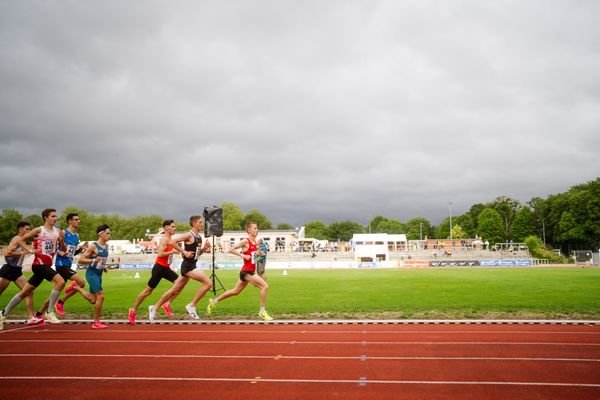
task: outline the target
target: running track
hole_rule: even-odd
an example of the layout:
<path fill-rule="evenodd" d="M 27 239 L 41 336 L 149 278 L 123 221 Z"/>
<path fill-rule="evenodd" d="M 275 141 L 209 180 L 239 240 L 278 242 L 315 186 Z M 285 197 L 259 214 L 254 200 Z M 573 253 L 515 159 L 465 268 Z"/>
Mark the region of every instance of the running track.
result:
<path fill-rule="evenodd" d="M 361 323 L 333 324 L 200 324 L 177 325 L 111 325 L 106 331 L 91 330 L 89 324 L 67 324 L 30 327 L 20 324 L 8 324 L 0 334 L 0 399 L 189 399 L 345 399 L 600 399 L 600 324 L 365 324 Z"/>

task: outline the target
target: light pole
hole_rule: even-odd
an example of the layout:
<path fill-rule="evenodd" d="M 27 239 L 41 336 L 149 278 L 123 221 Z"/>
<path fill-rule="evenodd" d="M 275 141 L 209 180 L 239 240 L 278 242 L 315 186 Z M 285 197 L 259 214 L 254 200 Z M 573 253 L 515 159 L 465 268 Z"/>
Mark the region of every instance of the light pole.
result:
<path fill-rule="evenodd" d="M 453 239 L 452 234 L 452 202 L 449 202 L 449 215 L 450 233 L 450 240 L 452 240 Z"/>
<path fill-rule="evenodd" d="M 420 240 L 422 240 L 422 222 L 418 225 L 420 225 Z"/>

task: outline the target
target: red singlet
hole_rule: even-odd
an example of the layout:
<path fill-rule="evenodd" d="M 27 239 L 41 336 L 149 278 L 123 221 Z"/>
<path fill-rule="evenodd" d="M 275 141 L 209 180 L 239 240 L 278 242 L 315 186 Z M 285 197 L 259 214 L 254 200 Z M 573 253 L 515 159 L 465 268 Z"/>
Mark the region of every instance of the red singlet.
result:
<path fill-rule="evenodd" d="M 250 255 L 251 259 L 249 260 L 244 258 L 244 262 L 243 266 L 241 270 L 243 271 L 256 272 L 256 260 L 257 248 L 258 248 L 257 244 L 252 242 L 249 237 L 248 239 L 247 237 L 248 247 L 243 253 L 245 255 Z"/>
<path fill-rule="evenodd" d="M 58 228 L 54 227 L 53 226 L 52 231 L 47 231 L 43 225 L 41 231 L 33 243 L 33 247 L 35 250 L 39 250 L 34 257 L 33 265 L 44 265 L 51 266 L 53 263 L 53 259 L 57 249 L 57 244 L 60 232 Z"/>
<path fill-rule="evenodd" d="M 157 257 L 155 262 L 158 264 L 167 268 L 169 268 L 173 258 L 173 254 L 170 254 L 170 255 L 162 257 Z M 167 245 L 166 249 L 165 247 L 165 252 L 169 252 L 174 249 L 171 245 Z"/>

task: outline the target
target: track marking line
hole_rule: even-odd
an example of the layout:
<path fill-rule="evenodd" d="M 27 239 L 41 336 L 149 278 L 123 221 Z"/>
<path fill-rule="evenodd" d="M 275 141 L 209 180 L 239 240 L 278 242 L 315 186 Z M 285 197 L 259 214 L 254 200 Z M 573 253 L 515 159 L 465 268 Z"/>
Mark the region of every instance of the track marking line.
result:
<path fill-rule="evenodd" d="M 268 355 L 234 355 L 186 354 L 182 355 L 166 354 L 162 355 L 158 354 L 75 354 L 71 353 L 67 354 L 43 353 L 38 354 L 24 353 L 5 353 L 0 356 L 5 358 L 10 357 L 35 358 L 40 357 L 81 358 L 150 358 L 159 359 L 163 358 L 168 359 L 255 359 L 294 360 L 358 360 L 362 362 L 371 360 L 376 361 L 433 360 L 438 361 L 529 361 L 536 362 L 540 361 L 549 362 L 584 362 L 599 363 L 600 359 L 584 358 L 562 358 L 540 357 L 441 357 L 419 356 L 369 356 L 365 355 L 357 356 L 316 356 L 312 355 L 300 356 Z"/>
<path fill-rule="evenodd" d="M 454 341 L 450 342 L 437 341 L 396 341 L 392 342 L 388 341 L 383 342 L 373 341 L 367 342 L 363 341 L 263 341 L 239 340 L 158 340 L 92 339 L 88 340 L 76 339 L 0 339 L 0 343 L 157 343 L 190 344 L 264 344 L 319 345 L 451 345 L 474 346 L 486 345 L 507 346 L 525 345 L 530 346 L 582 346 L 591 347 L 600 346 L 600 343 L 573 343 L 567 342 L 563 343 L 545 342 L 458 342 Z"/>
<path fill-rule="evenodd" d="M 183 382 L 188 381 L 209 382 L 254 382 L 277 383 L 330 383 L 353 384 L 367 383 L 372 384 L 424 385 L 492 385 L 515 386 L 536 386 L 587 387 L 600 388 L 600 384 L 577 383 L 555 382 L 522 382 L 500 381 L 420 381 L 398 380 L 369 380 L 365 379 L 351 380 L 319 379 L 292 379 L 254 378 L 216 378 L 194 377 L 126 377 L 104 376 L 0 376 L 0 380 L 89 380 L 93 381 L 98 380 L 127 381 L 174 381 Z"/>

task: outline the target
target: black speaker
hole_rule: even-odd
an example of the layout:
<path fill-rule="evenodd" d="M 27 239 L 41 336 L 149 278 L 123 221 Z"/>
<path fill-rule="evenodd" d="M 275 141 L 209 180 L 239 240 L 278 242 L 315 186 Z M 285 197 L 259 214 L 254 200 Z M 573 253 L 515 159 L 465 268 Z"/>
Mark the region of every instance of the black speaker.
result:
<path fill-rule="evenodd" d="M 222 208 L 212 205 L 214 206 L 205 207 L 203 212 L 204 224 L 204 229 L 205 237 L 213 236 L 220 237 L 223 235 L 223 227 Z"/>

